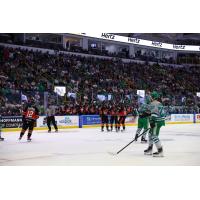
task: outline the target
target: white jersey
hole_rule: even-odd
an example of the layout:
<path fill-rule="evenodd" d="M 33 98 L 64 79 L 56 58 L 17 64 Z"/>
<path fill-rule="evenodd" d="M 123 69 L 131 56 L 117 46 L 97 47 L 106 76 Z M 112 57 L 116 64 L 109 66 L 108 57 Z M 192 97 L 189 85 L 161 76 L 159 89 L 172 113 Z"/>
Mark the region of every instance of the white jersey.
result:
<path fill-rule="evenodd" d="M 159 101 L 155 100 L 149 105 L 149 108 L 151 112 L 151 118 L 156 121 L 164 121 L 165 119 L 165 114 L 166 116 L 163 105 Z"/>
<path fill-rule="evenodd" d="M 47 108 L 46 112 L 46 116 L 49 116 L 47 117 L 51 116 L 55 116 L 56 110 L 56 106 L 49 106 L 51 107 Z"/>

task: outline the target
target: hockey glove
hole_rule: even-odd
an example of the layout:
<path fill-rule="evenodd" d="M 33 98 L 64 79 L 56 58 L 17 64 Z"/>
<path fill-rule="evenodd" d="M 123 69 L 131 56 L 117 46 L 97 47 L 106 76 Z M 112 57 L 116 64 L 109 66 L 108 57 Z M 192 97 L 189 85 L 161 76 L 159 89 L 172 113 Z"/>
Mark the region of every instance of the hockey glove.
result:
<path fill-rule="evenodd" d="M 154 121 L 150 121 L 150 127 L 153 129 L 155 126 L 155 122 Z"/>

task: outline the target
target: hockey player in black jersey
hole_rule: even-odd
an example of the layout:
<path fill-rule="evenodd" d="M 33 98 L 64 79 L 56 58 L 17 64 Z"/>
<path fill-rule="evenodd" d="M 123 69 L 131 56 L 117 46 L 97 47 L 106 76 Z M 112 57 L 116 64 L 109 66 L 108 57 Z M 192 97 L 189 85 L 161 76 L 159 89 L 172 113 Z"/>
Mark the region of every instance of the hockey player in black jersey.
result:
<path fill-rule="evenodd" d="M 109 111 L 110 119 L 110 124 L 111 130 L 110 128 L 111 132 L 113 129 L 113 125 L 115 122 L 115 129 L 117 133 L 118 129 L 118 121 L 117 110 L 113 107 L 111 107 Z"/>
<path fill-rule="evenodd" d="M 106 124 L 106 128 L 108 132 L 110 131 L 109 128 L 108 121 L 109 123 L 108 118 L 108 111 L 107 107 L 103 106 L 103 108 L 102 106 L 100 110 L 101 124 L 101 130 L 103 133 L 104 129 L 104 124 Z"/>

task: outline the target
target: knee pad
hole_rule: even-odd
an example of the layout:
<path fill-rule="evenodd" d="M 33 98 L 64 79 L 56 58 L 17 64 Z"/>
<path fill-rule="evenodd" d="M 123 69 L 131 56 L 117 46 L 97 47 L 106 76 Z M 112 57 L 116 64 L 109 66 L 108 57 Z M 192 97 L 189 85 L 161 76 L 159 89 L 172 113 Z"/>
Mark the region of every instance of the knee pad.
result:
<path fill-rule="evenodd" d="M 158 143 L 159 142 L 159 138 L 157 136 L 153 135 L 152 138 L 152 139 L 154 143 Z"/>

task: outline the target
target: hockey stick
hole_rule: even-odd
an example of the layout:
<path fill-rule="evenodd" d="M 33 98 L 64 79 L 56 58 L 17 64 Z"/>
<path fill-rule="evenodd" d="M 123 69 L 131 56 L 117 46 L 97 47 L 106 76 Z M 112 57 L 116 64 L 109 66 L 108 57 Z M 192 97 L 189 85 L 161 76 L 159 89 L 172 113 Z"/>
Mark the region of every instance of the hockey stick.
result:
<path fill-rule="evenodd" d="M 127 144 L 127 145 L 122 148 L 116 153 L 108 152 L 109 154 L 113 155 L 117 155 L 118 154 L 131 144 L 135 141 L 137 140 L 135 139 L 133 140 Z M 138 135 L 137 139 L 147 132 L 148 131 L 151 129 L 149 128 L 147 129 L 140 134 Z"/>

